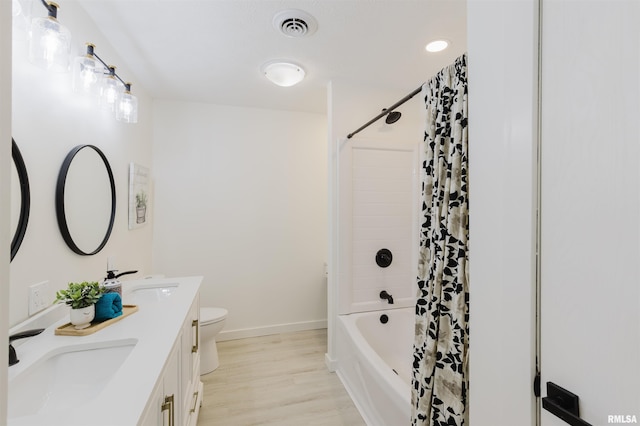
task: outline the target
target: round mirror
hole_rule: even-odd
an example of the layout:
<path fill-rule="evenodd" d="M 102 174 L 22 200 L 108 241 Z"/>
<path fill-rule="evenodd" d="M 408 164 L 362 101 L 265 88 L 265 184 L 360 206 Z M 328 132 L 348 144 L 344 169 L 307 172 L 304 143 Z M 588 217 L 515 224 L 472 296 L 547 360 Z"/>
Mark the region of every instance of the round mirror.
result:
<path fill-rule="evenodd" d="M 64 240 L 72 251 L 80 255 L 93 255 L 99 252 L 106 244 L 110 236 L 115 219 L 116 203 L 115 184 L 112 171 L 109 162 L 101 150 L 92 145 L 79 145 L 71 150 L 64 161 L 59 174 L 56 190 L 56 210 L 59 227 Z"/>
<path fill-rule="evenodd" d="M 11 191 L 11 227 L 12 235 L 10 260 L 12 260 L 16 255 L 25 235 L 30 211 L 30 191 L 26 167 L 21 154 L 15 141 L 12 138 L 12 154 Z"/>

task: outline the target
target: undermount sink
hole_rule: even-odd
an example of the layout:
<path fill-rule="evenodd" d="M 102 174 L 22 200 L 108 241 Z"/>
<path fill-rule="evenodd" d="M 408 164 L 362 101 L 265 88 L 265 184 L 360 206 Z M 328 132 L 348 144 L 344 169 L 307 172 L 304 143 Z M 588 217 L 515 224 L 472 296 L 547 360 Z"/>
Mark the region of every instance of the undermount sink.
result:
<path fill-rule="evenodd" d="M 178 283 L 164 283 L 161 284 L 150 286 L 139 287 L 132 290 L 130 296 L 132 303 L 149 302 L 154 302 L 166 300 L 172 296 L 177 291 L 178 287 Z"/>
<path fill-rule="evenodd" d="M 8 419 L 71 410 L 94 399 L 105 387 L 121 366 L 137 343 L 137 339 L 125 339 L 116 341 L 102 342 L 97 345 L 76 345 L 59 348 L 46 354 L 31 366 L 8 382 Z"/>

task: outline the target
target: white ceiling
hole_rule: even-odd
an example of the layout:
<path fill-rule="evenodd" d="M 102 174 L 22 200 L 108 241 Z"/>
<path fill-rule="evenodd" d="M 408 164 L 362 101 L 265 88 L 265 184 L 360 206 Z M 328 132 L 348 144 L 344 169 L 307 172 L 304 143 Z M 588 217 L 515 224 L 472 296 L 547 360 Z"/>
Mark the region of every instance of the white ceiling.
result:
<path fill-rule="evenodd" d="M 383 89 L 397 90 L 400 99 L 466 51 L 466 0 L 78 0 L 121 56 L 134 75 L 124 77 L 137 85 L 142 85 L 154 98 L 212 103 L 216 104 L 327 113 L 327 83 L 336 78 Z M 317 20 L 318 30 L 306 38 L 291 38 L 280 33 L 272 23 L 275 14 L 286 9 L 300 9 L 310 14 Z M 308 75 L 298 86 L 284 88 L 273 85 L 259 71 L 263 63 L 274 59 L 290 59 L 302 65 Z M 450 49 L 431 55 L 423 47 L 429 40 L 446 37 L 451 43 Z"/>

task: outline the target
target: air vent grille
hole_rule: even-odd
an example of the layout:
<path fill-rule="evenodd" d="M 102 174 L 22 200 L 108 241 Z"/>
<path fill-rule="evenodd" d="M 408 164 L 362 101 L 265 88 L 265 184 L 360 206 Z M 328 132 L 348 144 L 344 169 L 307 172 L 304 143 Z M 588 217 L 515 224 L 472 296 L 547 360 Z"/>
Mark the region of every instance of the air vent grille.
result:
<path fill-rule="evenodd" d="M 290 10 L 285 10 L 278 13 L 274 16 L 273 24 L 276 29 L 286 36 L 294 38 L 300 38 L 308 36 L 314 33 L 317 28 L 316 20 L 309 14 L 300 10 L 292 9 Z"/>

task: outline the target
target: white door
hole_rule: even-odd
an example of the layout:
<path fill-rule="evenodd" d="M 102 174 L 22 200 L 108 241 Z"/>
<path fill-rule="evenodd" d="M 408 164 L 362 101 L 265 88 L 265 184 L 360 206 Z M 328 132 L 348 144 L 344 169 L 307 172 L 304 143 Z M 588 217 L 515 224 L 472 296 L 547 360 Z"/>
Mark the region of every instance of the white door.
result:
<path fill-rule="evenodd" d="M 580 418 L 593 426 L 640 422 L 640 77 L 640 2 L 612 0 L 583 1 L 563 0 L 542 0 L 541 148 L 541 323 L 540 358 L 542 397 L 547 396 L 547 383 L 551 382 L 579 396 Z M 542 408 L 541 421 L 543 426 L 582 424 L 577 421 L 566 423 Z"/>

